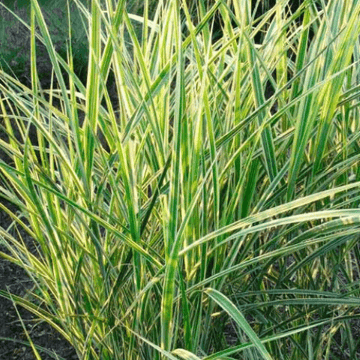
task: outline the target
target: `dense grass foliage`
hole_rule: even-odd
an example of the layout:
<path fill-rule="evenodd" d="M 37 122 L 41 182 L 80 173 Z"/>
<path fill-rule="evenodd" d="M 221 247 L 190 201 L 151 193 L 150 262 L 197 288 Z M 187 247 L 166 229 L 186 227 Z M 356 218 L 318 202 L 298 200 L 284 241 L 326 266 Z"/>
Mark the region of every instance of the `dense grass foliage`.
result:
<path fill-rule="evenodd" d="M 260 15 L 248 0 L 195 1 L 160 0 L 149 16 L 150 0 L 145 0 L 143 16 L 129 14 L 124 0 L 91 1 L 90 12 L 75 1 L 89 21 L 88 39 L 90 48 L 86 87 L 74 75 L 72 49 L 68 47 L 67 62 L 56 51 L 37 0 L 31 0 L 31 88 L 0 71 L 1 108 L 3 129 L 9 136 L 0 142 L 11 161 L 1 161 L 1 196 L 17 205 L 20 211 L 9 215 L 35 240 L 39 253 L 31 253 L 22 242 L 1 229 L 1 241 L 11 253 L 0 255 L 24 268 L 35 282 L 34 291 L 24 299 L 2 293 L 53 326 L 74 346 L 80 359 L 209 359 L 354 359 L 359 356 L 360 254 L 359 242 L 360 159 L 359 68 L 360 54 L 360 2 L 356 0 L 305 1 L 294 11 L 287 0 L 281 0 Z M 43 90 L 39 85 L 36 64 L 35 36 L 42 40 L 49 54 L 58 86 Z M 115 76 L 116 106 L 105 85 L 110 72 Z M 41 358 L 35 344 L 29 340 L 37 359 Z M 30 127 L 36 128 L 36 137 L 28 137 Z"/>

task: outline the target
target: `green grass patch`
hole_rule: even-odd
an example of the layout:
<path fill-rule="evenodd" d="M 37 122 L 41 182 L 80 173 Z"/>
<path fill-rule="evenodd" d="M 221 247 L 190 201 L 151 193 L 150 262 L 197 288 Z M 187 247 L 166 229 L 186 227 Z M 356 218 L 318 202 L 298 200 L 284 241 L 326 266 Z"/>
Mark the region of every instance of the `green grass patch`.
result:
<path fill-rule="evenodd" d="M 0 254 L 25 269 L 35 283 L 34 297 L 21 298 L 1 292 L 54 327 L 74 346 L 80 359 L 160 359 L 304 359 L 357 358 L 359 345 L 358 323 L 360 256 L 358 244 L 360 217 L 359 203 L 360 119 L 359 109 L 360 5 L 357 1 L 305 1 L 294 11 L 287 0 L 280 0 L 260 14 L 248 0 L 195 1 L 190 8 L 185 0 L 144 1 L 144 10 L 133 14 L 122 0 L 92 0 L 88 9 L 75 0 L 63 11 L 70 13 L 70 5 L 76 5 L 86 22 L 88 55 L 85 86 L 75 72 L 76 51 L 69 37 L 64 57 L 58 49 L 39 1 L 32 0 L 29 19 L 30 59 L 30 86 L 0 71 L 1 121 L 9 139 L 0 141 L 11 162 L 0 161 L 1 196 L 17 205 L 20 211 L 10 215 L 36 242 L 40 253 L 32 254 L 22 242 L 1 230 L 1 241 L 12 255 Z M 46 50 L 52 70 L 48 89 L 40 86 L 36 37 Z M 113 76 L 113 93 L 106 86 L 109 76 Z M 30 128 L 35 128 L 35 136 L 28 137 Z M 74 25 L 68 16 L 69 34 Z"/>

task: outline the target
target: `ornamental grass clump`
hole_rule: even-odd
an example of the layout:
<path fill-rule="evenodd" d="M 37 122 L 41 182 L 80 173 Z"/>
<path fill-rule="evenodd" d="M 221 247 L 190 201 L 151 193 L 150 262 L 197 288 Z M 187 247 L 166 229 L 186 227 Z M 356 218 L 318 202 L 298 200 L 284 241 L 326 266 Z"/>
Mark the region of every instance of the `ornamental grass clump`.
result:
<path fill-rule="evenodd" d="M 70 28 L 66 62 L 55 50 L 37 0 L 31 0 L 31 87 L 27 87 L 5 73 L 0 71 L 1 119 L 7 138 L 0 145 L 10 160 L 0 162 L 2 197 L 19 207 L 15 213 L 0 205 L 34 240 L 39 252 L 30 252 L 23 242 L 1 229 L 1 242 L 10 251 L 0 255 L 24 268 L 34 282 L 34 290 L 25 299 L 0 292 L 54 327 L 76 349 L 79 359 L 205 359 L 353 359 L 359 356 L 360 254 L 359 246 L 360 130 L 359 98 L 360 94 L 360 3 L 354 0 L 306 1 L 291 11 L 288 0 L 280 0 L 256 18 L 259 0 L 253 8 L 248 0 L 196 1 L 190 9 L 184 0 L 145 1 L 143 16 L 129 14 L 124 0 L 92 0 L 90 10 L 75 0 L 88 24 L 89 59 L 85 86 L 74 74 Z M 36 63 L 36 37 L 46 46 L 53 68 L 51 88 L 43 89 L 39 84 Z M 113 76 L 116 102 L 106 83 Z M 42 352 L 29 340 L 38 360 Z"/>

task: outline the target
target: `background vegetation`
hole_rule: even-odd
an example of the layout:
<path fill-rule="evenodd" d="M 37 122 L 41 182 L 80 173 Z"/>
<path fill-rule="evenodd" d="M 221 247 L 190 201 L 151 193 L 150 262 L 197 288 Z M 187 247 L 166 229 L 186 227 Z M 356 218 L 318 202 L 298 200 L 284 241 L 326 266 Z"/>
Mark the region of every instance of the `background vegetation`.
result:
<path fill-rule="evenodd" d="M 70 3 L 77 6 L 88 25 L 88 57 L 85 86 L 75 73 L 73 41 L 67 41 L 66 56 L 59 54 L 38 0 L 30 1 L 30 86 L 1 70 L 0 77 L 2 124 L 7 136 L 0 144 L 10 161 L 0 161 L 2 197 L 18 206 L 18 213 L 1 206 L 36 242 L 38 252 L 30 252 L 23 242 L 1 229 L 1 240 L 9 252 L 0 255 L 25 269 L 34 282 L 34 291 L 23 299 L 1 291 L 1 295 L 28 309 L 55 328 L 74 346 L 80 359 L 352 359 L 359 357 L 359 203 L 360 117 L 359 112 L 360 2 L 355 0 L 303 1 L 299 7 L 291 8 L 288 0 L 280 0 L 258 13 L 261 2 L 223 0 L 187 2 L 179 0 L 160 1 L 155 5 L 146 0 L 141 16 L 129 13 L 124 0 L 92 0 L 88 9 L 76 1 Z M 40 86 L 35 36 L 46 48 L 53 70 L 47 90 Z M 117 102 L 106 86 L 110 73 L 113 78 Z M 39 349 L 28 339 L 36 357 L 40 359 Z M 31 127 L 35 127 L 35 138 L 27 136 Z"/>
<path fill-rule="evenodd" d="M 23 83 L 29 86 L 31 81 L 30 76 L 30 32 L 26 26 L 22 21 L 29 25 L 30 19 L 31 0 L 1 0 L 0 9 L 0 44 L 1 48 L 0 59 L 0 65 L 6 72 L 14 75 Z M 88 29 L 87 17 L 83 14 L 81 10 L 74 1 L 70 1 L 70 18 L 68 22 L 67 15 L 67 0 L 57 0 L 53 1 L 39 0 L 43 15 L 49 30 L 53 44 L 57 52 L 62 58 L 66 60 L 66 46 L 69 36 L 69 21 L 71 26 L 72 43 L 74 71 L 82 82 L 86 82 L 89 49 L 87 37 Z M 50 85 L 50 74 L 52 69 L 52 65 L 45 46 L 38 39 L 37 43 L 37 65 L 39 78 L 42 85 L 47 89 Z M 126 6 L 129 12 L 134 14 L 141 15 L 143 11 L 143 2 L 139 0 L 133 0 L 127 2 Z M 91 1 L 87 0 L 80 0 L 79 3 L 89 9 Z M 150 12 L 154 12 L 154 4 L 157 2 L 151 1 L 149 8 Z M 137 33 L 142 28 L 135 25 Z M 10 9 L 13 13 L 7 10 Z"/>

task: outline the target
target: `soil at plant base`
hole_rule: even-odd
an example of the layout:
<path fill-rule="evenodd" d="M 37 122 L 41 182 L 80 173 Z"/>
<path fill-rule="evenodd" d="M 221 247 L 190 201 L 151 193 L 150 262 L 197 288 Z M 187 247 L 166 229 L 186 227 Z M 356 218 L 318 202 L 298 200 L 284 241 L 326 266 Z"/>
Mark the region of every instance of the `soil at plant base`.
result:
<path fill-rule="evenodd" d="M 27 338 L 14 306 L 12 302 L 6 298 L 0 297 L 0 338 L 11 338 L 17 342 L 0 340 L 0 360 L 37 360 L 30 347 L 25 344 Z M 29 312 L 17 305 L 17 309 L 34 344 L 42 347 L 55 353 L 60 357 L 67 360 L 73 360 L 78 359 L 75 351 L 67 341 L 58 333 L 54 329 L 44 322 L 39 323 L 34 321 L 34 316 Z M 9 290 L 12 294 L 23 296 L 33 287 L 33 283 L 24 270 L 8 261 L 0 257 L 0 290 Z M 6 230 L 11 223 L 11 219 L 5 212 L 0 210 L 0 226 Z M 26 233 L 20 231 L 21 236 L 28 248 L 35 251 L 34 242 Z M 54 359 L 55 357 L 41 351 L 38 352 L 43 360 L 47 360 Z M 12 211 L 17 209 L 13 205 L 8 203 L 4 205 L 9 207 Z M 0 246 L 0 251 L 7 252 L 4 246 Z M 14 235 L 15 230 L 8 230 Z"/>

